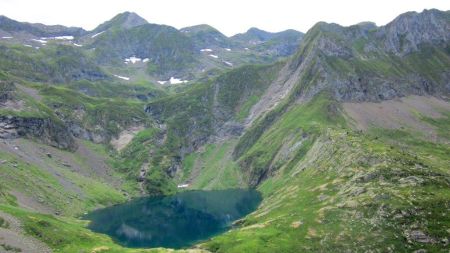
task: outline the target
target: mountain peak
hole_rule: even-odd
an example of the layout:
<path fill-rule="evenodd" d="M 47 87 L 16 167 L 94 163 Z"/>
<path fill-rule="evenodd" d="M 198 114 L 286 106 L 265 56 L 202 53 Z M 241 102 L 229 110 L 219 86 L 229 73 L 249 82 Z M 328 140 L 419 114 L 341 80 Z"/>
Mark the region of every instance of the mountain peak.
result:
<path fill-rule="evenodd" d="M 118 14 L 110 20 L 105 22 L 97 27 L 97 28 L 93 31 L 98 32 L 106 30 L 110 28 L 119 28 L 128 29 L 142 25 L 149 23 L 143 18 L 137 14 L 133 12 L 127 12 L 129 11 Z"/>
<path fill-rule="evenodd" d="M 269 32 L 265 31 L 255 27 L 251 27 L 246 33 L 253 36 L 257 37 L 261 40 L 263 41 L 267 40 L 271 38 L 273 34 Z"/>
<path fill-rule="evenodd" d="M 273 34 L 255 27 L 252 27 L 249 29 L 244 33 L 240 33 L 233 36 L 231 37 L 238 40 L 243 41 L 254 43 L 258 43 L 266 41 L 272 38 Z"/>
<path fill-rule="evenodd" d="M 122 22 L 122 27 L 127 29 L 149 23 L 146 20 L 137 14 L 133 12 L 125 12 L 120 14 L 116 17 L 119 17 Z"/>
<path fill-rule="evenodd" d="M 198 24 L 200 25 L 196 25 L 182 28 L 180 31 L 185 32 L 219 32 L 217 29 L 207 24 Z"/>

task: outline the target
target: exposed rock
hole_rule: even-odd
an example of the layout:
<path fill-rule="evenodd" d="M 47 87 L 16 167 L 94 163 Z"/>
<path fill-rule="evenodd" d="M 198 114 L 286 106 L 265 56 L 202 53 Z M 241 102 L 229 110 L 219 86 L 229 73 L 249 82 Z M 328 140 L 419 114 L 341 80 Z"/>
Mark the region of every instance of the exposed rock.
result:
<path fill-rule="evenodd" d="M 73 136 L 81 139 L 88 140 L 89 140 L 95 143 L 104 143 L 108 138 L 105 132 L 106 131 L 100 131 L 94 132 L 96 131 L 91 131 L 82 127 L 79 124 L 72 122 L 67 125 L 69 125 L 68 129 Z"/>
<path fill-rule="evenodd" d="M 66 126 L 61 123 L 57 123 L 51 119 L 41 118 L 29 118 L 13 116 L 0 116 L 0 138 L 5 139 L 11 139 L 21 137 L 35 138 L 43 142 L 52 146 L 64 149 L 75 150 L 77 146 L 73 137 L 68 131 Z"/>
<path fill-rule="evenodd" d="M 221 126 L 217 131 L 217 136 L 220 138 L 227 138 L 231 137 L 240 136 L 244 130 L 244 126 L 241 124 L 237 122 L 227 122 Z"/>
<path fill-rule="evenodd" d="M 126 129 L 121 132 L 117 138 L 112 138 L 110 142 L 113 147 L 117 150 L 120 151 L 128 145 L 132 140 L 135 135 L 140 131 L 144 129 L 144 125 L 139 125 L 141 126 L 134 126 Z"/>
<path fill-rule="evenodd" d="M 409 12 L 401 15 L 388 24 L 377 32 L 377 36 L 384 38 L 384 45 L 386 46 L 387 50 L 399 54 L 405 54 L 413 51 L 417 51 L 420 45 L 424 43 L 439 44 L 444 43 L 450 39 L 450 24 L 445 17 L 445 12 L 441 12 L 433 9 L 431 10 L 425 10 L 421 13 Z"/>
<path fill-rule="evenodd" d="M 424 181 L 424 179 L 414 176 L 409 176 L 405 178 L 401 178 L 399 181 L 402 186 L 416 186 L 422 184 Z"/>
<path fill-rule="evenodd" d="M 294 221 L 296 222 L 292 222 L 290 226 L 293 228 L 298 228 L 304 223 L 301 221 Z"/>
<path fill-rule="evenodd" d="M 357 196 L 362 194 L 366 192 L 367 190 L 363 187 L 357 187 L 353 189 L 349 192 L 350 197 L 351 196 Z"/>
<path fill-rule="evenodd" d="M 408 241 L 412 242 L 413 241 L 423 243 L 434 243 L 434 239 L 425 234 L 423 231 L 419 230 L 413 230 L 411 231 L 406 231 L 405 233 L 408 240 Z"/>

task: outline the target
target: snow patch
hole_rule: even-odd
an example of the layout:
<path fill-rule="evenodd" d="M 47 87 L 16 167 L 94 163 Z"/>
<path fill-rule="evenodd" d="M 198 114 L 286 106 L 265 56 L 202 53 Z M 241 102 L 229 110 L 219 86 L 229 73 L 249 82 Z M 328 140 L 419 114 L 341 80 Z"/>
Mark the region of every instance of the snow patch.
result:
<path fill-rule="evenodd" d="M 162 85 L 167 84 L 180 84 L 190 82 L 187 80 L 183 80 L 173 77 L 172 77 L 167 81 L 157 81 L 158 83 Z"/>
<path fill-rule="evenodd" d="M 14 37 L 8 36 L 3 36 L 2 39 L 12 39 Z"/>
<path fill-rule="evenodd" d="M 106 31 L 102 31 L 102 32 L 97 33 L 91 36 L 91 38 L 94 38 L 100 35 Z"/>
<path fill-rule="evenodd" d="M 229 48 L 225 48 L 226 51 L 231 51 L 231 49 Z"/>
<path fill-rule="evenodd" d="M 202 52 L 211 52 L 214 50 L 207 48 L 199 50 Z"/>
<path fill-rule="evenodd" d="M 73 40 L 74 38 L 74 36 L 56 36 L 54 37 L 42 37 L 39 39 L 44 40 Z"/>
<path fill-rule="evenodd" d="M 142 60 L 144 63 L 149 62 L 149 58 L 146 58 Z"/>
<path fill-rule="evenodd" d="M 189 187 L 189 184 L 181 184 L 176 187 L 178 188 L 185 188 Z"/>
<path fill-rule="evenodd" d="M 32 45 L 24 44 L 22 44 L 26 47 L 32 47 L 30 48 L 34 47 Z"/>
<path fill-rule="evenodd" d="M 82 47 L 82 45 L 75 43 L 72 44 L 77 47 Z"/>
<path fill-rule="evenodd" d="M 210 57 L 217 59 L 219 58 L 217 55 L 209 54 Z"/>
<path fill-rule="evenodd" d="M 126 77 L 118 75 L 113 75 L 116 77 L 124 80 L 128 80 L 127 81 L 131 79 L 128 77 Z"/>
<path fill-rule="evenodd" d="M 232 63 L 227 61 L 224 61 L 222 62 L 229 66 L 233 66 L 233 64 Z"/>
<path fill-rule="evenodd" d="M 245 50 L 249 50 L 249 48 L 244 48 Z"/>
<path fill-rule="evenodd" d="M 127 58 L 125 59 L 125 63 L 130 63 L 134 64 L 138 62 L 142 61 L 142 59 L 134 56 L 133 56 L 129 58 Z"/>
<path fill-rule="evenodd" d="M 57 36 L 55 37 L 50 37 L 47 39 L 62 40 L 72 40 L 75 38 L 72 36 Z"/>
<path fill-rule="evenodd" d="M 31 39 L 34 41 L 38 42 L 42 44 L 46 44 L 48 42 L 46 40 L 36 39 Z"/>
<path fill-rule="evenodd" d="M 169 81 L 171 85 L 172 84 L 178 84 L 185 83 L 189 82 L 187 80 L 183 80 L 172 77 L 171 77 Z"/>

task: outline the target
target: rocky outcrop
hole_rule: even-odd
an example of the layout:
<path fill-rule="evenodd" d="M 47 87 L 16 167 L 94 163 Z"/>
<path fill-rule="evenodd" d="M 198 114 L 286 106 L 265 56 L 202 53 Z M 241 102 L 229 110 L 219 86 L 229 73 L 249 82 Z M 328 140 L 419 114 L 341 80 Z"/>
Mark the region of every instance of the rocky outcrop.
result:
<path fill-rule="evenodd" d="M 381 38 L 387 51 L 402 55 L 419 50 L 419 46 L 424 43 L 445 45 L 450 39 L 450 22 L 448 22 L 450 13 L 433 9 L 429 10 L 425 10 L 421 13 L 409 12 L 401 15 L 385 26 L 380 28 L 377 32 L 377 37 Z"/>
<path fill-rule="evenodd" d="M 104 129 L 98 129 L 98 131 L 92 131 L 88 129 L 81 127 L 78 123 L 74 122 L 67 123 L 68 127 L 68 131 L 75 137 L 82 139 L 91 141 L 95 143 L 103 143 L 107 142 L 110 138 L 110 137 Z"/>
<path fill-rule="evenodd" d="M 77 146 L 73 137 L 68 130 L 66 126 L 61 123 L 57 123 L 51 119 L 41 118 L 31 118 L 15 116 L 0 116 L 0 139 L 9 139 L 22 137 L 33 138 L 41 141 L 46 144 L 59 148 L 69 150 L 75 150 Z"/>

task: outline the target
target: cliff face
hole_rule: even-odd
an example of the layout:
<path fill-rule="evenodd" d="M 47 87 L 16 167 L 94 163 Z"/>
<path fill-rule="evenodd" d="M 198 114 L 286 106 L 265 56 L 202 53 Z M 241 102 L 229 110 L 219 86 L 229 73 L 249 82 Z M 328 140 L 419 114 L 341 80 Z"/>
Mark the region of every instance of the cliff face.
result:
<path fill-rule="evenodd" d="M 26 101 L 25 95 L 19 92 L 14 82 L 4 81 L 0 81 L 0 111 L 2 111 L 2 115 L 0 115 L 0 139 L 12 139 L 22 137 L 24 137 L 38 140 L 46 144 L 59 148 L 73 151 L 76 150 L 77 146 L 74 139 L 67 126 L 61 121 L 56 118 L 51 116 L 45 112 L 39 111 L 44 108 L 37 108 Z"/>
<path fill-rule="evenodd" d="M 59 148 L 69 150 L 76 150 L 77 146 L 73 137 L 64 124 L 54 122 L 50 119 L 38 118 L 28 118 L 13 116 L 0 116 L 0 139 L 7 139 L 23 137 L 37 139 L 46 144 Z"/>
<path fill-rule="evenodd" d="M 403 55 L 419 50 L 421 45 L 425 43 L 443 46 L 447 46 L 450 38 L 450 34 L 449 11 L 444 12 L 432 9 L 433 10 L 425 10 L 420 14 L 413 12 L 406 13 L 401 15 L 388 24 L 377 31 L 376 36 L 383 41 L 384 46 L 388 52 L 392 52 L 396 54 Z"/>

